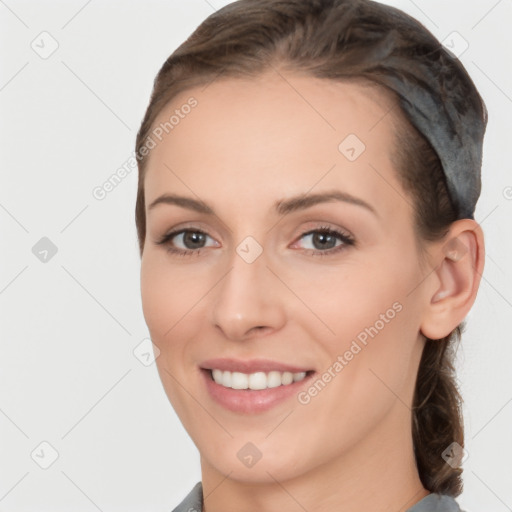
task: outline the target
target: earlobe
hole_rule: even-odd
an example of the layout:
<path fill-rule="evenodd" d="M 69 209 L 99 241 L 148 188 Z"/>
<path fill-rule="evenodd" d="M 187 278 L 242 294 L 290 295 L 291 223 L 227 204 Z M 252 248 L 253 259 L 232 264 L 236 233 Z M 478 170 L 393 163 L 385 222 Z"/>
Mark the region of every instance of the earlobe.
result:
<path fill-rule="evenodd" d="M 447 242 L 439 248 L 436 260 L 438 263 L 428 280 L 428 284 L 432 284 L 433 291 L 429 292 L 426 297 L 428 301 L 420 330 L 426 337 L 432 339 L 440 339 L 446 336 L 462 322 L 471 308 L 476 298 L 484 263 L 484 247 L 483 234 L 478 224 L 470 219 L 463 219 L 454 223 L 446 238 Z"/>

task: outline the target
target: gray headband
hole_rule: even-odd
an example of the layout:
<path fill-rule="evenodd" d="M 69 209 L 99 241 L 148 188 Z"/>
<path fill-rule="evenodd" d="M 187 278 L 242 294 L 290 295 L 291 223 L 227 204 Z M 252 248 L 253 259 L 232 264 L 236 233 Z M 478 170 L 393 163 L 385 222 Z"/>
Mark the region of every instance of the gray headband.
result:
<path fill-rule="evenodd" d="M 406 112 L 410 121 L 432 145 L 440 160 L 446 177 L 449 194 L 459 211 L 459 218 L 474 218 L 474 211 L 481 189 L 482 146 L 487 120 L 487 111 L 473 83 L 458 60 L 441 46 L 434 52 L 418 56 L 413 73 L 407 59 L 402 59 L 400 55 L 392 52 L 392 44 L 384 44 L 381 48 L 381 65 L 384 72 L 383 83 L 399 96 L 402 109 Z M 482 103 L 475 104 L 475 99 Z"/>

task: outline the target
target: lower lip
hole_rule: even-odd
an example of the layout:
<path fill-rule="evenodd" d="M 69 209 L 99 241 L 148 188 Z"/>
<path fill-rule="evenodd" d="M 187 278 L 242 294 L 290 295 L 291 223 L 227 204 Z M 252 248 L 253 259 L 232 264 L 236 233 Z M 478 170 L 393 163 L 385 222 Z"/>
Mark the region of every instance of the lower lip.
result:
<path fill-rule="evenodd" d="M 304 379 L 287 385 L 281 385 L 277 387 L 260 390 L 237 390 L 232 388 L 228 388 L 216 383 L 212 378 L 210 370 L 201 369 L 210 396 L 219 404 L 230 411 L 247 414 L 254 414 L 266 411 L 290 398 L 298 393 L 303 386 L 309 382 L 315 372 L 308 373 Z"/>

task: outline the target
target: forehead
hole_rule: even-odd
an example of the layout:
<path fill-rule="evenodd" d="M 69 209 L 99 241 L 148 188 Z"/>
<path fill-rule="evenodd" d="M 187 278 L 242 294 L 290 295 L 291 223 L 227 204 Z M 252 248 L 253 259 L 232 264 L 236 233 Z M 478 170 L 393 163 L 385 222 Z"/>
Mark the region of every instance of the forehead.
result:
<path fill-rule="evenodd" d="M 152 129 L 162 127 L 159 141 L 149 154 L 145 182 L 147 203 L 161 192 L 196 192 L 200 196 L 215 193 L 246 205 L 249 198 L 258 198 L 263 208 L 263 198 L 278 192 L 280 196 L 306 192 L 312 188 L 330 188 L 336 186 L 351 194 L 365 195 L 368 201 L 382 201 L 384 179 L 391 183 L 396 182 L 391 156 L 395 143 L 396 120 L 393 110 L 396 105 L 393 97 L 378 86 L 362 82 L 338 82 L 290 73 L 269 72 L 252 79 L 226 78 L 212 82 L 208 86 L 189 89 L 176 96 L 157 117 Z M 242 194 L 242 189 L 252 194 Z"/>

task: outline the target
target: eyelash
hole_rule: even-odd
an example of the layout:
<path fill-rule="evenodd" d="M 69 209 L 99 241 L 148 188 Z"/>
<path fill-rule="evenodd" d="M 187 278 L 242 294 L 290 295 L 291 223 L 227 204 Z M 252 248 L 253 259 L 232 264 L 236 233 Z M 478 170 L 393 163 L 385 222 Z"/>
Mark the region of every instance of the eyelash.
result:
<path fill-rule="evenodd" d="M 323 257 L 333 255 L 345 249 L 350 246 L 354 246 L 355 242 L 354 238 L 347 234 L 338 231 L 327 226 L 321 226 L 321 227 L 310 230 L 301 234 L 298 240 L 306 236 L 316 233 L 320 233 L 335 236 L 343 242 L 342 244 L 334 248 L 322 251 L 310 249 L 306 249 L 311 255 Z M 186 228 L 166 233 L 161 239 L 156 242 L 157 245 L 167 245 L 167 251 L 178 256 L 190 256 L 195 255 L 199 256 L 204 248 L 184 250 L 173 247 L 169 242 L 177 235 L 189 232 L 202 234 L 208 236 L 207 233 L 199 229 L 190 228 Z"/>

